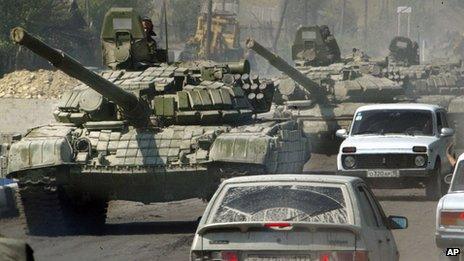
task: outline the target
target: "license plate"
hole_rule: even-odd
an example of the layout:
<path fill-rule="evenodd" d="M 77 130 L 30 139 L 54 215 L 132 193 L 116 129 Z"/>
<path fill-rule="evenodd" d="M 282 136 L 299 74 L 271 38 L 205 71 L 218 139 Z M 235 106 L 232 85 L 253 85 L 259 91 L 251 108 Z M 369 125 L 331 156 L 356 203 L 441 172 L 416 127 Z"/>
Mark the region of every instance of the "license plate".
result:
<path fill-rule="evenodd" d="M 397 170 L 368 170 L 367 173 L 367 177 L 370 178 L 398 178 L 399 176 L 399 171 Z"/>

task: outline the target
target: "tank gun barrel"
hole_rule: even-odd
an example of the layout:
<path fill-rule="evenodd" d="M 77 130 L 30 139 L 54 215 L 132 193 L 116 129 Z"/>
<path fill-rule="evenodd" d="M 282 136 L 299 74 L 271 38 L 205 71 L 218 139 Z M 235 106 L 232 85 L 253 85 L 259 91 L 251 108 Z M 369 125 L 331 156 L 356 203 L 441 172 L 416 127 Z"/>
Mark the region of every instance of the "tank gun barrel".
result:
<path fill-rule="evenodd" d="M 268 50 L 256 41 L 250 38 L 246 42 L 246 47 L 254 51 L 268 61 L 270 64 L 283 73 L 287 75 L 296 82 L 311 93 L 315 100 L 322 102 L 322 101 L 326 100 L 326 96 L 320 88 L 318 84 L 314 82 L 302 73 L 292 66 L 287 63 L 284 59 Z"/>
<path fill-rule="evenodd" d="M 79 80 L 122 108 L 123 112 L 128 119 L 130 123 L 137 127 L 145 127 L 148 123 L 147 113 L 143 105 L 135 95 L 126 91 L 104 78 L 98 75 L 85 67 L 73 58 L 66 54 L 62 51 L 49 46 L 40 40 L 30 34 L 21 27 L 17 27 L 11 30 L 11 38 L 15 43 L 26 47 L 33 52 L 47 60 L 56 67 L 68 75 Z"/>

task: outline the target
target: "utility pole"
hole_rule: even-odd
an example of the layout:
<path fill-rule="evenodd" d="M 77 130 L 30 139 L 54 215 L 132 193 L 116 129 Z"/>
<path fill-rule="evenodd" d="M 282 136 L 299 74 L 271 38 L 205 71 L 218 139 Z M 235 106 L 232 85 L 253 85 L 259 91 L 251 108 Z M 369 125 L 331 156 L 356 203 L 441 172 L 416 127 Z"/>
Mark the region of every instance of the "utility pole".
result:
<path fill-rule="evenodd" d="M 90 5 L 89 0 L 85 0 L 86 17 L 88 27 L 90 28 L 90 27 L 92 23 L 91 24 L 90 13 Z"/>
<path fill-rule="evenodd" d="M 207 19 L 206 38 L 206 51 L 205 53 L 206 59 L 209 59 L 211 50 L 211 42 L 212 34 L 211 30 L 212 18 L 212 4 L 213 6 L 212 0 L 207 0 Z"/>
<path fill-rule="evenodd" d="M 167 13 L 166 0 L 164 0 L 163 3 L 164 22 L 165 28 L 165 41 L 166 57 L 166 61 L 169 61 L 169 47 L 168 42 L 169 44 L 168 37 L 168 30 Z"/>
<path fill-rule="evenodd" d="M 368 31 L 368 0 L 365 0 L 364 3 L 364 39 L 365 49 L 367 49 L 366 46 L 367 48 Z"/>
<path fill-rule="evenodd" d="M 386 20 L 387 24 L 391 23 L 390 22 L 390 6 L 389 1 L 391 0 L 385 0 Z"/>
<path fill-rule="evenodd" d="M 277 46 L 278 40 L 280 37 L 281 32 L 283 24 L 285 17 L 286 11 L 288 6 L 289 0 L 285 0 L 282 10 L 279 22 L 278 27 L 274 40 L 272 48 L 275 53 L 277 50 Z"/>
<path fill-rule="evenodd" d="M 304 10 L 304 14 L 303 18 L 304 18 L 303 22 L 303 26 L 307 26 L 308 24 L 308 14 L 307 16 L 308 10 L 308 1 L 306 0 L 302 0 L 304 1 L 304 5 L 303 10 Z"/>
<path fill-rule="evenodd" d="M 160 26 L 159 33 L 160 40 L 164 40 L 164 36 L 165 30 L 164 31 L 165 23 L 164 25 L 165 17 L 166 14 L 165 14 L 164 10 L 161 10 L 160 18 L 159 23 L 159 28 Z M 163 0 L 162 5 L 162 9 L 164 9 L 165 1 Z M 156 0 L 154 0 L 154 6 L 157 6 L 157 4 Z"/>
<path fill-rule="evenodd" d="M 397 16 L 397 36 L 400 36 L 401 34 L 401 13 L 398 13 Z"/>
<path fill-rule="evenodd" d="M 410 38 L 410 13 L 408 13 L 407 20 L 407 37 Z"/>
<path fill-rule="evenodd" d="M 346 0 L 341 0 L 342 2 L 341 16 L 340 29 L 340 34 L 343 35 L 344 31 L 345 12 L 346 6 Z"/>

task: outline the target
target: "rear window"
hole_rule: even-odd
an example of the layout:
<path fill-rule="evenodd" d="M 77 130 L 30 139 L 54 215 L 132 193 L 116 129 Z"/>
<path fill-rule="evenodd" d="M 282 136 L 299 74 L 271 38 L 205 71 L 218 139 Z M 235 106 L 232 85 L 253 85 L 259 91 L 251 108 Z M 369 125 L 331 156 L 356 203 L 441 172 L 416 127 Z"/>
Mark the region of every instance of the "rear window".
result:
<path fill-rule="evenodd" d="M 216 202 L 208 223 L 260 222 L 275 221 L 302 222 L 343 224 L 349 223 L 349 218 L 344 190 L 341 185 L 337 186 L 330 186 L 283 184 L 279 183 L 279 185 L 269 184 L 255 185 L 230 186 L 217 198 L 221 202 Z"/>

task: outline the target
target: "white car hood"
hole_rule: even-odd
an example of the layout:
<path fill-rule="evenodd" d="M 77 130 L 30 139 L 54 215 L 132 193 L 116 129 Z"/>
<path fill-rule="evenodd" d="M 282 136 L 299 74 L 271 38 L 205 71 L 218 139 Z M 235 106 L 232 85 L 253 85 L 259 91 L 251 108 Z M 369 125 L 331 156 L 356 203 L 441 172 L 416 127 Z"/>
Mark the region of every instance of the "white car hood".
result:
<path fill-rule="evenodd" d="M 424 146 L 429 148 L 429 145 L 437 140 L 437 138 L 433 136 L 418 136 L 396 135 L 360 135 L 356 136 L 351 136 L 342 143 L 341 148 L 346 147 L 356 147 L 356 153 L 378 153 L 383 151 L 391 153 L 392 152 L 399 152 L 412 153 L 412 148 L 415 146 Z"/>
<path fill-rule="evenodd" d="M 464 210 L 464 193 L 451 193 L 444 195 L 441 201 L 442 203 L 442 209 L 451 210 Z"/>

